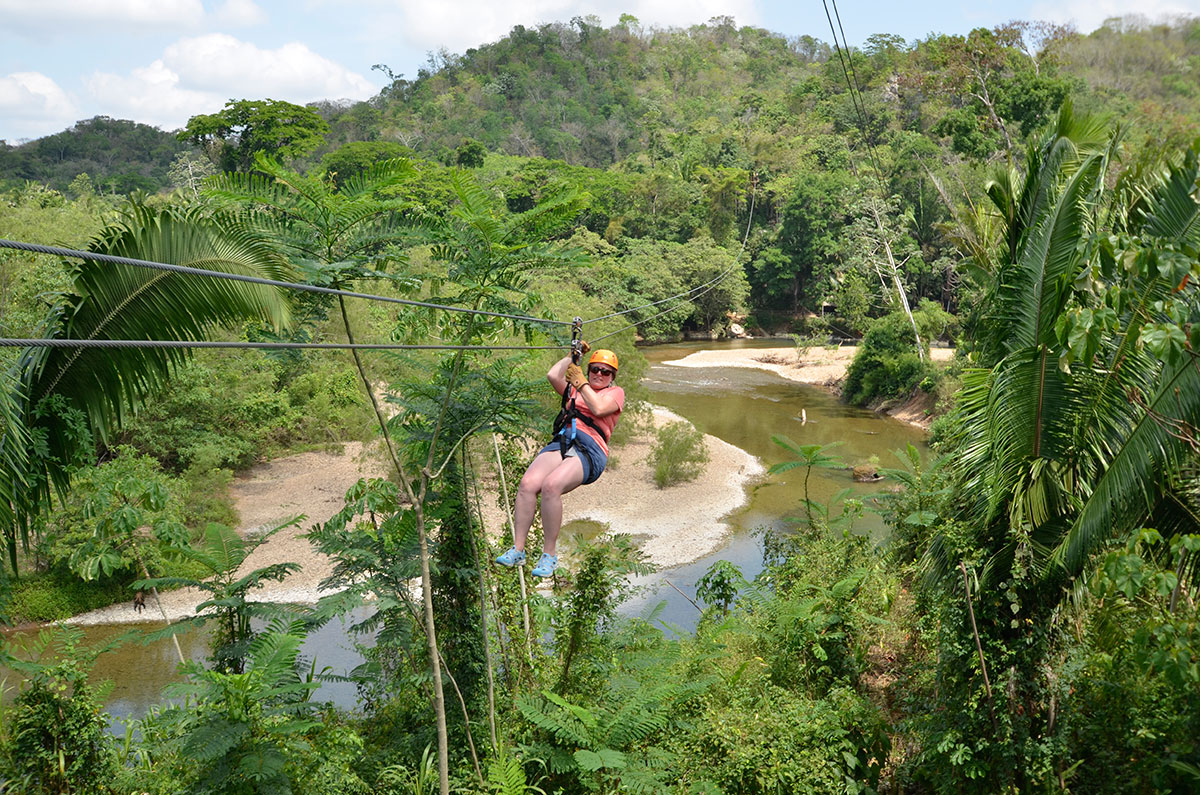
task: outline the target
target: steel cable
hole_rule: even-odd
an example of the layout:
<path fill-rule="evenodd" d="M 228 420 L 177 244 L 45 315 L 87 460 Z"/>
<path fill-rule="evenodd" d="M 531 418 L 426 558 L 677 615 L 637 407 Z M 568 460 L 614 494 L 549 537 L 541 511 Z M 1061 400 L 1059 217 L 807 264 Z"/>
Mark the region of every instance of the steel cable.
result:
<path fill-rule="evenodd" d="M 337 289 L 299 283 L 280 281 L 251 276 L 209 270 L 76 250 L 0 239 L 0 247 L 31 252 L 135 266 L 176 273 L 209 277 L 322 294 L 348 297 L 483 316 L 526 321 L 548 325 L 569 326 L 570 322 L 519 315 L 475 310 L 466 308 Z"/>
<path fill-rule="evenodd" d="M 324 343 L 184 340 L 127 340 L 38 338 L 34 339 L 0 338 L 0 348 L 10 347 L 31 348 L 158 348 L 180 349 L 185 348 L 256 349 L 353 350 L 494 350 L 517 351 L 540 350 L 561 350 L 566 346 L 518 346 L 376 343 Z"/>

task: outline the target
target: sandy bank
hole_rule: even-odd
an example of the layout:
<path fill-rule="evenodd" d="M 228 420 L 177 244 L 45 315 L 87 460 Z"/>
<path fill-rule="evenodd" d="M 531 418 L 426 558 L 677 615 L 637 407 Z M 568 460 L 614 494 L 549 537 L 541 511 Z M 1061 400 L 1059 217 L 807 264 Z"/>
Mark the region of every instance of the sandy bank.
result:
<path fill-rule="evenodd" d="M 834 387 L 844 378 L 857 349 L 850 346 L 843 346 L 832 350 L 821 347 L 812 348 L 801 354 L 796 347 L 788 347 L 698 351 L 682 359 L 666 362 L 665 364 L 686 367 L 710 367 L 716 365 L 727 367 L 741 367 L 768 370 L 790 380 L 803 383 Z M 932 348 L 930 354 L 933 361 L 944 362 L 953 358 L 954 350 L 947 348 Z"/>
<path fill-rule="evenodd" d="M 266 584 L 253 595 L 259 601 L 314 604 L 321 594 L 318 584 L 332 572 L 332 560 L 314 548 L 303 535 L 315 525 L 326 521 L 343 508 L 345 492 L 362 477 L 382 476 L 386 471 L 376 459 L 363 453 L 363 444 L 355 442 L 345 444 L 341 453 L 311 452 L 279 459 L 255 467 L 236 479 L 230 489 L 240 518 L 239 531 L 244 536 L 263 531 L 301 515 L 307 517 L 298 525 L 281 530 L 254 551 L 239 570 L 240 575 L 274 563 L 297 562 L 302 569 L 281 582 Z M 131 602 L 116 604 L 74 617 L 68 623 L 87 625 L 161 621 L 163 616 L 151 595 L 147 593 L 144 613 L 136 613 Z M 195 615 L 197 606 L 207 597 L 197 589 L 185 588 L 160 593 L 163 610 L 172 621 Z"/>
<path fill-rule="evenodd" d="M 732 529 L 723 518 L 748 502 L 747 485 L 765 473 L 765 469 L 755 456 L 712 436 L 704 437 L 710 460 L 702 475 L 694 481 L 661 489 L 654 484 L 652 468 L 649 463 L 653 438 L 648 434 L 614 450 L 615 466 L 610 467 L 595 485 L 566 495 L 563 516 L 568 520 L 589 520 L 607 524 L 610 532 L 631 534 L 652 563 L 661 568 L 676 566 L 707 556 L 722 544 Z M 665 409 L 655 407 L 653 414 L 656 427 L 684 419 Z"/>

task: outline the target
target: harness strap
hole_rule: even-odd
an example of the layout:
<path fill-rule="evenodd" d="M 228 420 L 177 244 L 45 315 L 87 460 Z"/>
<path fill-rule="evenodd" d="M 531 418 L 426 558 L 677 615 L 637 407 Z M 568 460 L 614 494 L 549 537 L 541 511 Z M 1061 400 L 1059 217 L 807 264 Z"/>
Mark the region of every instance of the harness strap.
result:
<path fill-rule="evenodd" d="M 575 406 L 575 390 L 568 384 L 564 389 L 562 395 L 562 405 L 559 416 L 555 422 L 554 433 L 558 438 L 560 456 L 565 459 L 570 448 L 576 442 L 576 419 L 579 415 Z M 573 318 L 571 329 L 571 359 L 573 364 L 578 364 L 582 354 L 581 338 L 583 318 L 577 316 Z M 564 433 L 565 429 L 564 425 L 567 419 L 571 419 L 569 437 Z"/>
<path fill-rule="evenodd" d="M 573 398 L 569 405 L 564 407 L 555 420 L 552 432 L 554 438 L 560 442 L 560 452 L 564 443 L 567 449 L 577 440 L 577 428 L 576 421 L 580 420 L 595 431 L 607 445 L 608 436 L 602 428 L 596 423 L 594 419 L 582 413 L 576 407 Z"/>

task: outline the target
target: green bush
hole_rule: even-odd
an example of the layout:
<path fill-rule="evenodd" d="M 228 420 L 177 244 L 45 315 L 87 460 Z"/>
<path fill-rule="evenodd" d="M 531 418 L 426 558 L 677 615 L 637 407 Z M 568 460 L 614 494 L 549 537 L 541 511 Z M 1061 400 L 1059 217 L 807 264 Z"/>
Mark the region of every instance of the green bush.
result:
<path fill-rule="evenodd" d="M 295 377 L 285 388 L 290 405 L 299 415 L 293 432 L 296 442 L 315 444 L 367 438 L 375 429 L 375 418 L 357 375 L 352 368 L 327 365 Z"/>
<path fill-rule="evenodd" d="M 936 376 L 929 360 L 929 342 L 947 332 L 954 318 L 933 301 L 923 300 L 913 316 L 922 341 L 924 360 L 915 348 L 912 325 L 904 311 L 896 311 L 871 322 L 847 373 L 843 391 L 846 401 L 854 405 L 865 405 L 874 400 L 899 397 L 910 392 L 925 379 L 932 377 L 930 388 L 936 386 Z"/>
<path fill-rule="evenodd" d="M 374 416 L 351 366 L 315 356 L 297 361 L 271 358 L 239 351 L 237 356 L 214 354 L 200 357 L 178 370 L 170 390 L 152 399 L 126 429 L 122 439 L 157 459 L 175 473 L 191 469 L 204 472 L 220 469 L 239 470 L 291 448 L 369 437 L 374 427 Z"/>
<path fill-rule="evenodd" d="M 709 460 L 703 434 L 687 422 L 681 421 L 667 424 L 658 430 L 651 454 L 651 463 L 654 469 L 654 481 L 659 488 L 693 480 L 701 474 Z"/>
<path fill-rule="evenodd" d="M 195 466 L 202 470 L 218 468 L 241 469 L 253 463 L 285 435 L 282 431 L 294 426 L 298 417 L 275 391 L 275 375 L 271 363 L 264 358 L 239 352 L 240 358 L 220 355 L 200 357 L 177 371 L 170 390 L 149 401 L 134 421 L 127 425 L 124 439 L 142 451 L 156 458 L 167 468 L 177 472 Z"/>
<path fill-rule="evenodd" d="M 50 567 L 66 565 L 86 580 L 124 579 L 141 575 L 143 565 L 156 577 L 165 572 L 166 545 L 186 543 L 187 533 L 182 523 L 187 492 L 186 483 L 163 472 L 156 460 L 127 447 L 119 447 L 115 458 L 95 467 L 84 467 L 73 473 L 71 490 L 58 507 L 47 527 L 45 548 Z"/>
<path fill-rule="evenodd" d="M 50 665 L 37 662 L 13 663 L 27 678 L 27 685 L 17 697 L 0 727 L 0 746 L 3 762 L 2 778 L 21 785 L 11 791 L 31 793 L 104 792 L 118 770 L 112 737 L 106 732 L 107 715 L 101 711 L 98 690 L 87 682 L 87 674 L 94 660 L 94 652 L 76 649 L 83 632 L 73 628 L 61 628 L 51 632 L 43 631 L 25 655 L 37 660 L 53 651 L 58 660 Z"/>
<path fill-rule="evenodd" d="M 183 520 L 186 526 L 193 529 L 204 528 L 212 523 L 236 527 L 239 521 L 229 493 L 229 487 L 233 479 L 233 471 L 221 468 L 202 469 L 194 464 L 184 472 L 181 479 L 186 486 L 188 496 L 183 509 Z"/>
<path fill-rule="evenodd" d="M 5 617 L 16 623 L 57 621 L 131 598 L 132 593 L 127 586 L 133 576 L 120 580 L 112 579 L 101 582 L 84 582 L 68 570 L 65 564 L 48 572 L 24 575 L 20 580 L 10 582 L 9 602 L 4 611 Z"/>
<path fill-rule="evenodd" d="M 889 748 L 884 716 L 866 697 L 841 686 L 820 699 L 809 698 L 792 690 L 754 681 L 749 671 L 741 677 L 741 687 L 711 689 L 689 732 L 680 735 L 680 773 L 686 780 L 710 780 L 723 792 L 754 793 L 817 793 L 871 791 L 856 788 L 862 784 L 877 785 Z"/>

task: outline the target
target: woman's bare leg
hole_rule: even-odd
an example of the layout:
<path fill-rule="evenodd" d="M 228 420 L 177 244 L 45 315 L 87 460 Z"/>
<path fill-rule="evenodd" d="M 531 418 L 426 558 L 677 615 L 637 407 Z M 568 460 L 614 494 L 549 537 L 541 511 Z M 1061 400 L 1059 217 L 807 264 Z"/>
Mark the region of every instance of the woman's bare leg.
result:
<path fill-rule="evenodd" d="M 514 547 L 520 551 L 524 551 L 525 543 L 537 509 L 538 495 L 541 491 L 543 482 L 559 465 L 563 460 L 558 452 L 550 451 L 538 455 L 530 465 L 520 481 L 514 505 L 514 520 L 513 533 Z"/>
<path fill-rule="evenodd" d="M 535 514 L 540 493 L 544 543 L 544 551 L 552 555 L 556 554 L 556 545 L 562 522 L 562 495 L 578 487 L 583 481 L 583 465 L 577 456 L 569 456 L 564 459 L 558 452 L 550 451 L 537 456 L 526 471 L 520 482 L 514 508 L 514 548 L 524 552 L 525 543 Z"/>
<path fill-rule="evenodd" d="M 562 495 L 571 491 L 581 485 L 584 477 L 583 465 L 578 457 L 568 457 L 543 481 L 541 493 L 541 511 L 544 541 L 543 551 L 550 555 L 556 555 L 556 545 L 558 536 L 561 529 L 563 512 Z"/>

